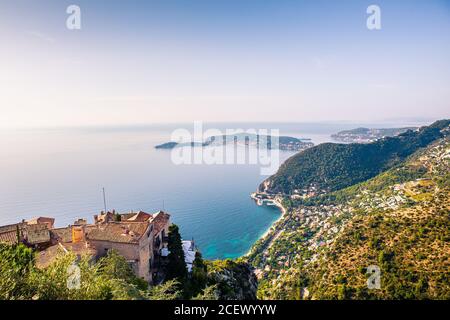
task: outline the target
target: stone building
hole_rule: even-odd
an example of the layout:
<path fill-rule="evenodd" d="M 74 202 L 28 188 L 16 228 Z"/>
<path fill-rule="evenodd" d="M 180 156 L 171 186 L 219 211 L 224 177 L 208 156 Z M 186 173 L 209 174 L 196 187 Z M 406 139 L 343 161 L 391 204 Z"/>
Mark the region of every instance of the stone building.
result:
<path fill-rule="evenodd" d="M 85 240 L 90 246 L 96 250 L 96 257 L 104 256 L 109 250 L 113 249 L 126 259 L 130 266 L 137 276 L 149 282 L 152 282 L 152 272 L 151 268 L 153 263 L 153 225 L 148 222 L 135 222 L 122 221 L 118 222 L 110 222 L 86 228 L 85 233 Z"/>
<path fill-rule="evenodd" d="M 44 217 L 35 217 L 25 222 L 29 225 L 46 225 L 49 230 L 54 228 L 54 223 L 55 219 L 54 218 Z"/>
<path fill-rule="evenodd" d="M 54 219 L 45 217 L 37 217 L 27 221 L 23 220 L 22 222 L 14 224 L 3 226 L 0 227 L 0 242 L 11 244 L 23 243 L 29 246 L 38 248 L 42 248 L 47 246 L 51 244 L 50 229 L 53 228 Z"/>
<path fill-rule="evenodd" d="M 54 228 L 54 218 L 38 217 L 20 223 L 0 227 L 0 242 L 12 244 L 22 243 L 39 249 L 37 260 L 37 266 L 46 267 L 61 252 L 72 252 L 79 256 L 86 254 L 90 255 L 95 259 L 101 258 L 110 250 L 115 250 L 126 259 L 130 266 L 137 276 L 151 283 L 160 270 L 163 255 L 162 251 L 167 253 L 167 236 L 170 223 L 170 215 L 162 211 L 152 214 L 141 211 L 120 214 L 114 211 L 110 212 L 102 212 L 94 217 L 94 224 L 88 224 L 85 219 L 79 219 L 72 225 L 62 228 Z"/>

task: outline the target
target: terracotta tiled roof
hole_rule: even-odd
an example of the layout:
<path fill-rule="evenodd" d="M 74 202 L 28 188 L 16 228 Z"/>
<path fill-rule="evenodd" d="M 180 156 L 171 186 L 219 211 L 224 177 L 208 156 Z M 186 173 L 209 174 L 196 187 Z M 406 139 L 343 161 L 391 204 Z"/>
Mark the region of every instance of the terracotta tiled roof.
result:
<path fill-rule="evenodd" d="M 38 268 L 44 268 L 51 264 L 58 255 L 65 253 L 65 250 L 72 252 L 78 255 L 82 255 L 86 254 L 92 256 L 96 256 L 97 252 L 94 248 L 87 246 L 86 242 L 81 242 L 77 243 L 73 243 L 57 244 L 50 247 L 44 250 L 39 252 L 36 257 L 36 264 Z"/>
<path fill-rule="evenodd" d="M 138 243 L 140 239 L 147 229 L 149 224 L 146 222 L 110 222 L 110 223 L 99 225 L 94 228 L 90 228 L 86 233 L 86 240 L 95 240 L 116 242 L 129 243 Z"/>
<path fill-rule="evenodd" d="M 39 268 L 44 268 L 48 266 L 58 254 L 63 254 L 64 250 L 57 244 L 39 252 L 36 256 L 36 266 Z"/>

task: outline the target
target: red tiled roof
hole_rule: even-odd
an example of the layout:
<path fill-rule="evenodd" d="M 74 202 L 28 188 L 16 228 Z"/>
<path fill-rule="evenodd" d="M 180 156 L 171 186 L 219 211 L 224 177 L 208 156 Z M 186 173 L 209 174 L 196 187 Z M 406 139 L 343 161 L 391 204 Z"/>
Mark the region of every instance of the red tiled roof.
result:
<path fill-rule="evenodd" d="M 86 254 L 92 256 L 96 256 L 97 252 L 94 248 L 90 247 L 84 242 L 80 242 L 76 243 L 57 244 L 50 247 L 44 250 L 39 252 L 36 257 L 36 266 L 39 268 L 44 268 L 50 265 L 54 260 L 57 256 L 65 253 L 65 249 L 78 255 L 82 255 Z"/>

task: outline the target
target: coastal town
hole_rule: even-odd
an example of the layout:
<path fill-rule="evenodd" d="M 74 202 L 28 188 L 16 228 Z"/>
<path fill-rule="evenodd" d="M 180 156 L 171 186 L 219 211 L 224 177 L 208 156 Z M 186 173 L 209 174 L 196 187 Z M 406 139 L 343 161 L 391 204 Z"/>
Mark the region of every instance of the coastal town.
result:
<path fill-rule="evenodd" d="M 407 127 L 403 128 L 359 128 L 348 130 L 341 131 L 335 134 L 331 135 L 331 137 L 334 141 L 344 143 L 370 143 L 383 138 L 396 136 L 410 130 L 414 131 L 418 129 L 417 127 Z"/>
<path fill-rule="evenodd" d="M 363 232 L 357 231 L 356 226 L 368 224 L 367 230 L 371 230 L 379 223 L 374 216 L 379 215 L 385 219 L 406 219 L 406 226 L 412 226 L 411 222 L 420 219 L 426 223 L 424 207 L 427 214 L 438 212 L 448 205 L 447 192 L 448 181 L 442 179 L 449 171 L 450 148 L 448 139 L 442 139 L 417 154 L 401 166 L 385 173 L 353 189 L 342 191 L 340 201 L 315 198 L 310 191 L 318 191 L 313 186 L 290 195 L 259 192 L 252 194 L 258 205 L 276 204 L 283 208 L 283 215 L 261 239 L 257 242 L 249 253 L 248 258 L 256 268 L 255 273 L 260 282 L 260 290 L 268 297 L 275 298 L 284 297 L 283 288 L 293 285 L 289 281 L 303 283 L 301 279 L 308 272 L 314 275 L 314 269 L 332 256 L 334 250 L 344 244 L 365 239 Z M 305 283 L 298 291 L 297 299 L 311 299 L 310 289 Z M 369 243 L 373 248 L 378 245 L 378 238 L 374 237 Z M 319 194 L 327 195 L 320 190 Z M 303 269 L 303 275 L 299 272 Z"/>
<path fill-rule="evenodd" d="M 99 215 L 94 215 L 94 224 L 89 224 L 86 219 L 79 219 L 69 226 L 63 227 L 55 227 L 55 219 L 50 217 L 39 217 L 0 227 L 0 242 L 13 245 L 21 243 L 37 251 L 36 264 L 39 268 L 44 268 L 51 264 L 60 253 L 72 252 L 78 256 L 87 255 L 96 260 L 106 255 L 109 250 L 115 250 L 119 255 L 123 256 L 136 276 L 151 284 L 161 283 L 164 279 L 164 267 L 168 262 L 168 234 L 171 223 L 169 214 L 163 211 L 150 214 L 142 211 L 123 213 L 118 213 L 113 210 L 106 212 L 102 211 Z M 196 250 L 194 240 L 182 242 L 187 270 L 191 272 Z"/>

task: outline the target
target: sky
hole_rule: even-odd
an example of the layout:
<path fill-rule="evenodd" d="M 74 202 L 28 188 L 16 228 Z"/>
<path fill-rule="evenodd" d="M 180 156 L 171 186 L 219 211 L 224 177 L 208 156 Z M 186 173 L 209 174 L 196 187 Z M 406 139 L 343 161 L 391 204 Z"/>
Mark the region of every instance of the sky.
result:
<path fill-rule="evenodd" d="M 91 125 L 123 125 L 152 123 L 204 121 L 211 122 L 309 122 L 332 121 L 379 122 L 395 119 L 431 119 L 450 118 L 450 1 L 438 0 L 418 1 L 413 0 L 367 1 L 209 0 L 112 1 L 101 0 L 8 1 L 0 0 L 0 127 L 80 126 Z M 81 30 L 69 30 L 66 26 L 66 8 L 73 3 L 81 8 Z M 368 5 L 377 4 L 381 10 L 381 30 L 369 30 L 366 25 Z"/>

